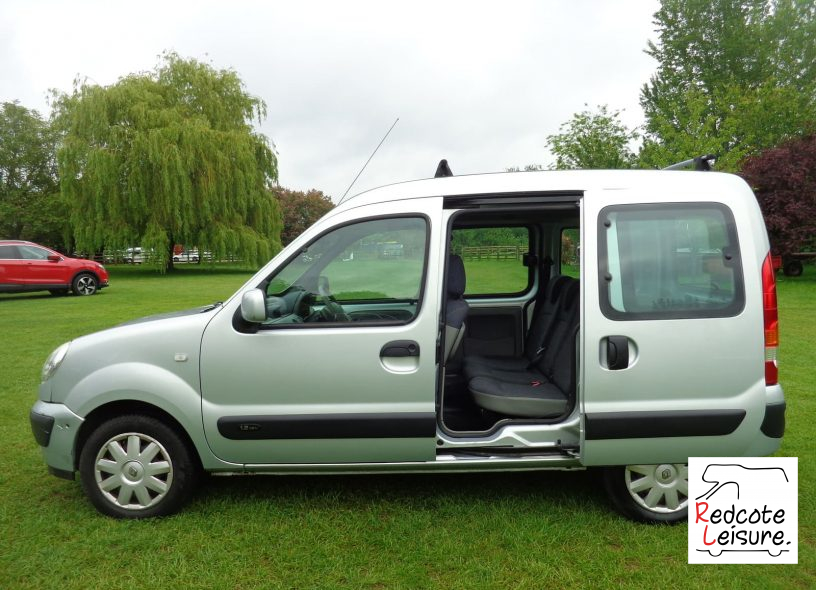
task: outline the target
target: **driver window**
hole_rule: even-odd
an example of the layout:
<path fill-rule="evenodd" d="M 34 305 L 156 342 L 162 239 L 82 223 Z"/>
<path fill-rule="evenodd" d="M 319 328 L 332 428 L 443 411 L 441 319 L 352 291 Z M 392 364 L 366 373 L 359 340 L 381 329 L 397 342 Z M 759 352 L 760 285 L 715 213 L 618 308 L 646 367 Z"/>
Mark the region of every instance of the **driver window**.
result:
<path fill-rule="evenodd" d="M 267 324 L 376 322 L 389 324 L 410 322 L 417 315 L 426 255 L 427 223 L 423 218 L 380 219 L 343 226 L 323 235 L 306 248 L 261 286 L 266 294 Z"/>
<path fill-rule="evenodd" d="M 48 258 L 49 253 L 45 250 L 36 247 L 24 245 L 18 245 L 18 248 L 22 255 L 22 259 L 33 260 L 44 260 Z"/>

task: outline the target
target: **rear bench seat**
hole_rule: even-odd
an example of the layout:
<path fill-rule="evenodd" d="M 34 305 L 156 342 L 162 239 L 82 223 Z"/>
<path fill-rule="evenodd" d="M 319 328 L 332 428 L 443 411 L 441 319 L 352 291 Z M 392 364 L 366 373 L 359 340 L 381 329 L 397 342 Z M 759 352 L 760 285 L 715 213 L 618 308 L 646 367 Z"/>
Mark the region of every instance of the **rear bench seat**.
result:
<path fill-rule="evenodd" d="M 513 417 L 544 418 L 555 417 L 565 413 L 575 392 L 575 340 L 578 329 L 580 303 L 579 298 L 580 282 L 568 277 L 559 277 L 551 280 L 540 312 L 535 315 L 530 334 L 539 339 L 540 344 L 531 346 L 530 336 L 524 356 L 512 359 L 483 357 L 465 358 L 465 373 L 469 380 L 468 388 L 476 404 L 482 408 Z"/>
<path fill-rule="evenodd" d="M 505 371 L 513 373 L 531 368 L 540 358 L 543 353 L 542 349 L 549 337 L 549 332 L 554 328 L 556 315 L 565 293 L 571 285 L 577 283 L 576 279 L 566 276 L 558 276 L 550 279 L 545 288 L 544 296 L 534 312 L 530 328 L 525 342 L 524 353 L 521 357 L 495 357 L 475 355 L 466 355 L 463 361 L 463 371 L 468 380 L 481 376 L 496 376 L 498 371 Z"/>

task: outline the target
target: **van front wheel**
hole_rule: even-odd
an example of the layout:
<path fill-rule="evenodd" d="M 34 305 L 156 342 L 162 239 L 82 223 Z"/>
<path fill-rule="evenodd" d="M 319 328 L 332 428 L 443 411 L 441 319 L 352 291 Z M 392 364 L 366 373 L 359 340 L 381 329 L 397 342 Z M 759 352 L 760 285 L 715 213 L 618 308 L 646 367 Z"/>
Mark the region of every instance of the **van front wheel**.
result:
<path fill-rule="evenodd" d="M 103 423 L 90 435 L 80 454 L 79 468 L 82 484 L 87 496 L 100 512 L 118 518 L 141 518 L 167 515 L 176 512 L 188 499 L 197 478 L 197 464 L 187 446 L 174 430 L 155 418 L 141 415 L 123 415 Z"/>
<path fill-rule="evenodd" d="M 623 515 L 635 521 L 650 523 L 676 523 L 686 520 L 688 512 L 688 469 L 686 464 L 666 464 L 655 465 L 631 465 L 623 467 L 609 467 L 604 469 L 603 475 L 605 487 L 615 508 Z"/>

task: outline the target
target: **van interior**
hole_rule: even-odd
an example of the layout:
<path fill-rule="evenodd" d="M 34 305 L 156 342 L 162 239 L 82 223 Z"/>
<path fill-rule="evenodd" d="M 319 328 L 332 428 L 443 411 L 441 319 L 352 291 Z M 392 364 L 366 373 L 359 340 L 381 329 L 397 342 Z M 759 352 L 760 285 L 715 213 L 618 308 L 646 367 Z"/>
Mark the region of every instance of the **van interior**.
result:
<path fill-rule="evenodd" d="M 578 353 L 577 342 L 580 319 L 580 218 L 577 198 L 562 198 L 553 203 L 542 203 L 533 209 L 500 205 L 472 203 L 450 216 L 449 247 L 445 283 L 443 346 L 444 375 L 438 398 L 440 426 L 450 436 L 488 436 L 507 423 L 557 424 L 572 414 L 576 404 Z"/>

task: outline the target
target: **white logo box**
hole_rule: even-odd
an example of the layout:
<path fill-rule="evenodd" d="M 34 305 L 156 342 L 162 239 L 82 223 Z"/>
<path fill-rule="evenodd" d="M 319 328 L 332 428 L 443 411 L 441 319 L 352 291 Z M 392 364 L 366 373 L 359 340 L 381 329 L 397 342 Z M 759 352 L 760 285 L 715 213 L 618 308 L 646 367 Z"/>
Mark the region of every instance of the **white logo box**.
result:
<path fill-rule="evenodd" d="M 689 461 L 688 562 L 694 564 L 798 564 L 798 459 L 794 457 L 691 457 Z"/>

